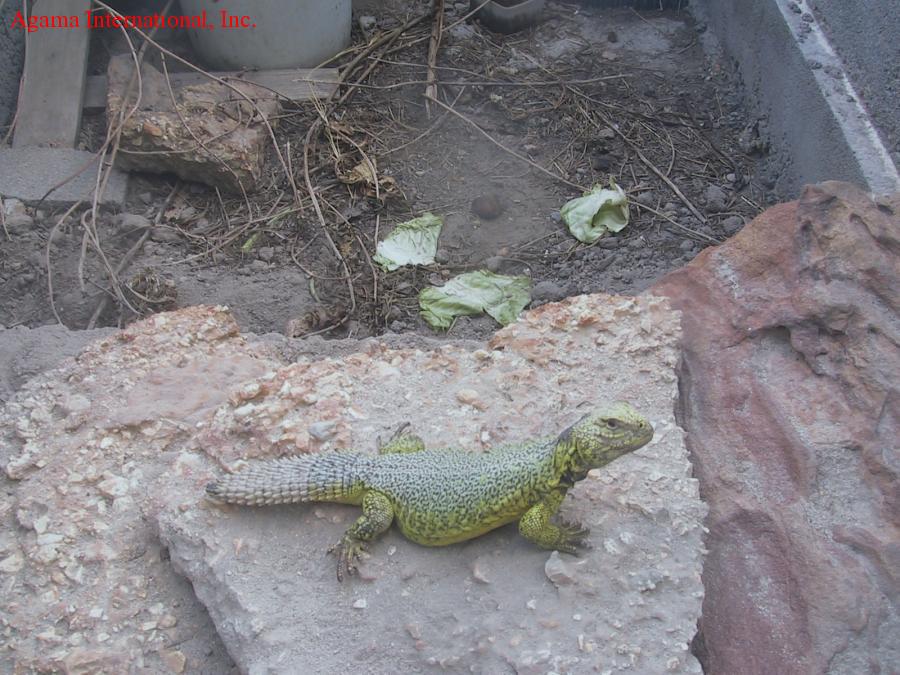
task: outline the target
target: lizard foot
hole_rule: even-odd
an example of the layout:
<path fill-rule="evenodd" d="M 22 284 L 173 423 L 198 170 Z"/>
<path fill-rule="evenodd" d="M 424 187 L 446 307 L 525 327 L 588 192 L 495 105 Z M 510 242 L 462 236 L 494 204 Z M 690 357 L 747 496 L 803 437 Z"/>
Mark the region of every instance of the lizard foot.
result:
<path fill-rule="evenodd" d="M 590 534 L 590 530 L 578 523 L 567 522 L 563 521 L 558 526 L 560 533 L 559 541 L 554 548 L 558 551 L 572 555 L 578 555 L 578 548 L 587 549 L 591 548 L 589 543 L 585 538 Z"/>
<path fill-rule="evenodd" d="M 358 562 L 367 550 L 366 543 L 350 537 L 346 536 L 328 550 L 329 554 L 335 554 L 337 558 L 337 578 L 339 582 L 343 581 L 345 576 L 351 576 L 357 574 L 358 570 Z"/>

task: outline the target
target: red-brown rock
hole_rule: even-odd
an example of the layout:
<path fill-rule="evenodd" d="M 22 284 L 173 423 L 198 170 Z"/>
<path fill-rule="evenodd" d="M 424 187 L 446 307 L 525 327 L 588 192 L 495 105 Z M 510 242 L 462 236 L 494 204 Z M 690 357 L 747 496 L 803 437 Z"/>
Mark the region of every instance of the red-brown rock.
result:
<path fill-rule="evenodd" d="M 724 245 L 704 251 L 691 264 L 665 277 L 649 292 L 670 297 L 674 306 L 683 310 L 684 350 L 681 378 L 681 413 L 703 498 L 709 502 L 709 553 L 703 573 L 706 591 L 698 650 L 708 673 L 733 675 L 765 673 L 897 673 L 900 662 L 900 435 L 900 195 L 878 201 L 851 185 L 832 182 L 806 188 L 800 201 L 770 208 Z"/>

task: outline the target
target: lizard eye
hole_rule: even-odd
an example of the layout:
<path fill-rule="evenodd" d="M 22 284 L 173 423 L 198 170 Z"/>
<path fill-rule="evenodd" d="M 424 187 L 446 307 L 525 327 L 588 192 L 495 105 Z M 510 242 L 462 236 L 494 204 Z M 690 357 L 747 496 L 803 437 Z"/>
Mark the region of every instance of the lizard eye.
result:
<path fill-rule="evenodd" d="M 613 430 L 618 428 L 618 424 L 617 420 L 613 419 L 609 419 L 605 422 L 607 428 Z"/>

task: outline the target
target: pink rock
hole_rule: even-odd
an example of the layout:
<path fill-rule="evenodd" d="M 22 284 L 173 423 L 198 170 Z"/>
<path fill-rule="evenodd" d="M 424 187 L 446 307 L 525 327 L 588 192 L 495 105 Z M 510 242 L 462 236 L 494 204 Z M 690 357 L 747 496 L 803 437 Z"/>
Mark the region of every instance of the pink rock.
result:
<path fill-rule="evenodd" d="M 900 413 L 900 195 L 879 201 L 849 184 L 833 182 L 807 187 L 799 201 L 770 208 L 722 246 L 705 250 L 690 264 L 660 280 L 649 292 L 667 297 L 683 312 L 684 352 L 681 379 L 681 413 L 703 498 L 710 504 L 708 554 L 703 575 L 706 590 L 698 651 L 708 673 L 895 673 L 900 659 L 900 593 L 900 494 L 898 440 Z"/>

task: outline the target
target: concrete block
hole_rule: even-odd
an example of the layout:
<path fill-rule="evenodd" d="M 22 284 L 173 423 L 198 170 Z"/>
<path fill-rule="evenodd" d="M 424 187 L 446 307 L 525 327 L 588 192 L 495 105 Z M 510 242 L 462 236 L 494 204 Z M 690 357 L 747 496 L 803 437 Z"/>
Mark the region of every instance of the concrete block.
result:
<path fill-rule="evenodd" d="M 24 202 L 37 202 L 54 186 L 68 179 L 66 183 L 47 196 L 44 203 L 51 206 L 68 205 L 80 199 L 91 200 L 95 186 L 99 159 L 92 153 L 71 149 L 57 148 L 22 147 L 0 149 L 0 195 L 19 199 Z M 121 207 L 124 203 L 127 185 L 127 173 L 113 169 L 100 203 Z"/>
<path fill-rule="evenodd" d="M 737 62 L 747 91 L 747 100 L 754 102 L 755 112 L 765 116 L 780 169 L 776 190 L 784 197 L 795 198 L 804 184 L 833 180 L 846 180 L 865 186 L 877 193 L 889 193 L 900 189 L 900 176 L 844 66 L 815 17 L 790 0 L 757 0 L 753 2 L 722 2 L 718 0 L 698 0 L 690 5 L 694 13 L 708 24 L 726 53 Z"/>

